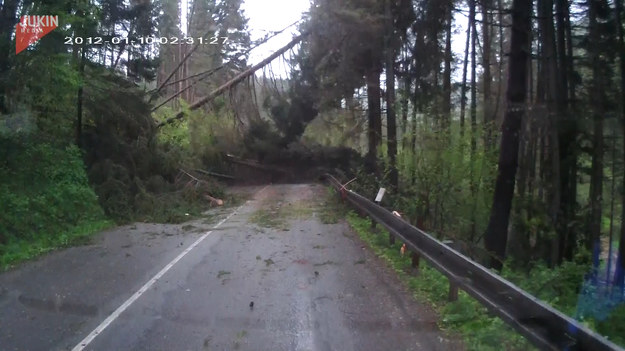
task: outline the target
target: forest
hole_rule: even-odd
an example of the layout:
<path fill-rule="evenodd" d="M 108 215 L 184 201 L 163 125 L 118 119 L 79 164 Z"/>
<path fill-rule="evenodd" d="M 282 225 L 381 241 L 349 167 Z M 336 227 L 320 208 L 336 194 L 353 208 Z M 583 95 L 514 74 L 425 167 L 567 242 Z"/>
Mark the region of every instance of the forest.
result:
<path fill-rule="evenodd" d="M 0 265 L 3 269 L 56 248 L 77 244 L 103 228 L 134 221 L 179 223 L 199 213 L 208 205 L 204 195 L 224 197 L 224 185 L 211 178 L 202 178 L 201 189 L 189 186 L 188 170 L 199 170 L 228 174 L 232 171 L 227 154 L 271 165 L 302 169 L 309 175 L 328 171 L 351 183 L 354 190 L 372 199 L 380 186 L 388 190 L 384 206 L 401 212 L 408 221 L 439 239 L 457 242 L 463 253 L 620 344 L 625 345 L 625 49 L 623 0 L 311 0 L 310 9 L 294 26 L 300 32 L 271 62 L 250 63 L 250 53 L 279 32 L 252 41 L 242 0 L 190 0 L 184 22 L 178 0 L 128 1 L 92 0 L 3 0 L 0 10 Z M 15 55 L 16 33 L 21 16 L 33 14 L 59 15 L 59 26 L 25 50 Z M 217 38 L 214 44 L 181 43 L 107 44 L 66 43 L 66 37 L 136 38 L 157 37 Z M 484 325 L 464 331 L 491 337 Z M 280 66 L 290 69 L 287 78 L 275 72 Z"/>

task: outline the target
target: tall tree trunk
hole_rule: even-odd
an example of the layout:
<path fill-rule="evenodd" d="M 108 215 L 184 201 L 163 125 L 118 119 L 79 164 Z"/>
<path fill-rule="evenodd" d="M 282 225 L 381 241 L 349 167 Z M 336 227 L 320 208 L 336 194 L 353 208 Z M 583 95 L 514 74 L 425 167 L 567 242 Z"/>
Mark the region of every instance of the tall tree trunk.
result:
<path fill-rule="evenodd" d="M 518 160 L 520 126 L 524 115 L 527 89 L 527 61 L 529 57 L 528 47 L 531 28 L 531 18 L 533 1 L 521 0 L 514 0 L 512 6 L 512 28 L 508 75 L 507 108 L 502 127 L 501 144 L 498 165 L 498 171 L 489 221 L 485 234 L 485 249 L 491 253 L 490 267 L 501 270 L 505 256 L 509 220 L 514 192 Z"/>
<path fill-rule="evenodd" d="M 469 53 L 472 27 L 471 25 L 474 21 L 474 11 L 471 12 L 469 19 L 468 26 L 466 34 L 466 41 L 465 46 L 462 77 L 461 90 L 460 122 L 460 129 L 461 143 L 465 142 L 464 141 L 465 121 L 466 99 L 466 92 L 467 76 L 469 57 Z M 474 8 L 474 6 L 471 7 Z"/>
<path fill-rule="evenodd" d="M 492 76 L 491 71 L 491 27 L 492 17 L 490 11 L 492 4 L 492 0 L 481 0 L 482 24 L 483 48 L 482 55 L 483 77 L 483 116 L 485 134 L 484 135 L 484 145 L 485 149 L 491 148 L 493 140 L 492 139 L 492 130 L 494 123 L 495 117 L 492 112 L 491 91 Z"/>
<path fill-rule="evenodd" d="M 601 231 L 602 206 L 603 184 L 603 116 L 605 105 L 605 98 L 603 86 L 604 81 L 602 72 L 601 47 L 599 44 L 600 38 L 600 30 L 597 18 L 600 4 L 600 0 L 589 0 L 589 43 L 590 47 L 589 54 L 591 56 L 592 74 L 591 93 L 593 124 L 593 144 L 591 174 L 589 199 L 590 203 L 590 217 L 589 236 L 586 242 L 587 248 L 593 252 L 598 249 Z"/>
<path fill-rule="evenodd" d="M 621 124 L 621 128 L 623 135 L 623 140 L 625 140 L 625 42 L 623 24 L 621 20 L 623 13 L 623 0 L 615 0 L 615 16 L 616 20 L 620 55 L 619 56 L 620 80 L 621 78 L 620 94 L 621 114 L 620 118 Z M 622 186 L 623 191 L 622 196 L 622 205 L 621 224 L 620 239 L 619 243 L 617 265 L 615 275 L 615 284 L 621 287 L 625 286 L 625 172 L 623 173 Z M 625 165 L 625 142 L 623 145 L 623 162 Z"/>
<path fill-rule="evenodd" d="M 0 113 L 8 113 L 8 89 L 7 74 L 10 70 L 10 66 L 11 38 L 15 27 L 18 22 L 17 16 L 18 0 L 4 0 L 0 10 Z"/>
<path fill-rule="evenodd" d="M 475 164 L 475 156 L 477 149 L 477 70 L 477 53 L 476 46 L 477 38 L 476 13 L 476 0 L 470 0 L 470 25 L 472 33 L 471 36 L 471 91 L 470 114 L 471 125 L 470 146 L 470 172 L 469 176 L 470 180 L 470 188 L 472 204 L 471 205 L 471 216 L 470 220 L 471 224 L 471 230 L 470 237 L 472 241 L 476 234 L 476 218 L 477 194 L 476 175 L 474 174 Z"/>
<path fill-rule="evenodd" d="M 574 76 L 575 75 L 573 57 L 573 47 L 572 32 L 570 16 L 570 6 L 564 6 L 563 9 L 565 21 L 564 26 L 566 41 L 568 44 L 566 49 L 567 51 L 567 70 L 566 70 L 568 86 L 568 100 L 569 105 L 573 108 L 576 102 L 576 86 Z M 567 0 L 559 0 L 562 1 L 569 1 Z"/>
<path fill-rule="evenodd" d="M 561 94 L 562 90 L 560 85 L 559 76 L 559 71 L 557 63 L 555 33 L 553 17 L 553 0 L 538 0 L 541 35 L 541 40 L 542 52 L 544 56 L 542 59 L 544 66 L 547 81 L 546 100 L 546 107 L 548 115 L 548 120 L 549 158 L 550 163 L 549 200 L 549 214 L 554 228 L 557 228 L 559 218 L 561 190 L 560 185 L 560 172 L 559 131 L 559 120 L 561 115 L 562 99 Z M 558 238 L 554 238 L 549 243 L 550 252 L 547 258 L 549 263 L 554 266 L 559 260 L 559 242 Z"/>
<path fill-rule="evenodd" d="M 551 137 L 553 133 L 554 126 L 552 122 L 552 114 L 554 113 L 553 96 L 550 87 L 552 83 L 551 74 L 550 61 L 552 53 L 551 50 L 549 25 L 551 18 L 549 11 L 549 0 L 537 0 L 538 33 L 537 38 L 538 51 L 537 70 L 536 103 L 536 113 L 540 113 L 539 120 L 541 122 L 542 156 L 541 161 L 539 165 L 545 189 L 541 198 L 547 206 L 549 217 L 553 220 L 554 213 L 551 204 L 555 188 L 553 182 L 555 177 L 553 164 L 554 160 L 553 153 L 553 141 Z M 551 241 L 543 236 L 537 244 L 537 250 L 540 252 L 539 257 L 549 262 L 551 258 Z"/>
<path fill-rule="evenodd" d="M 403 90 L 401 97 L 402 121 L 402 153 L 407 152 L 408 131 L 409 95 L 410 97 L 411 85 L 412 85 L 409 64 L 407 55 L 405 55 L 404 60 L 405 62 L 404 67 Z"/>
<path fill-rule="evenodd" d="M 453 8 L 453 1 L 447 1 L 446 18 L 446 38 L 444 63 L 443 86 L 443 131 L 449 134 L 449 129 L 451 122 L 451 63 L 453 58 L 452 55 L 452 38 Z"/>
<path fill-rule="evenodd" d="M 82 147 L 82 137 L 83 115 L 83 90 L 85 76 L 86 54 L 85 46 L 80 47 L 81 55 L 79 66 L 79 73 L 81 78 L 81 82 L 77 94 L 77 108 L 76 131 L 76 144 L 78 147 Z"/>
<path fill-rule="evenodd" d="M 388 153 L 390 164 L 390 184 L 395 192 L 398 187 L 397 152 L 397 135 L 395 105 L 395 74 L 394 70 L 395 62 L 394 37 L 393 16 L 391 10 L 391 0 L 385 0 L 385 10 L 387 21 L 386 54 L 386 92 L 387 126 L 387 141 Z"/>
<path fill-rule="evenodd" d="M 500 113 L 500 107 L 504 104 L 500 103 L 502 92 L 504 89 L 504 66 L 505 60 L 504 43 L 505 37 L 503 27 L 504 27 L 503 14 L 504 11 L 503 8 L 502 0 L 497 0 L 497 6 L 498 18 L 499 26 L 498 24 L 499 47 L 498 79 L 497 98 L 497 102 L 496 115 L 495 119 L 497 120 L 501 114 Z"/>
<path fill-rule="evenodd" d="M 369 143 L 367 158 L 368 170 L 378 175 L 377 156 L 377 152 L 381 137 L 381 106 L 380 71 L 375 67 L 373 67 L 366 72 L 367 90 L 368 112 L 368 145 Z"/>
<path fill-rule="evenodd" d="M 413 78 L 415 87 L 412 96 L 412 104 L 413 108 L 412 112 L 411 131 L 411 143 L 410 143 L 413 156 L 413 160 L 411 176 L 411 183 L 413 186 L 416 182 L 416 163 L 415 156 L 417 147 L 416 143 L 417 133 L 417 122 L 418 114 L 422 112 L 422 99 L 419 95 L 421 92 L 421 87 L 420 83 L 422 79 L 422 64 L 419 60 L 416 53 L 418 53 L 420 49 L 424 47 L 424 36 L 423 31 L 420 30 L 415 33 L 415 39 L 412 64 L 414 69 Z"/>
<path fill-rule="evenodd" d="M 575 75 L 573 53 L 573 45 L 571 24 L 570 15 L 570 6 L 563 6 L 563 15 L 565 19 L 564 28 L 567 45 L 566 50 L 566 72 L 568 88 L 567 105 L 569 111 L 574 111 L 576 103 L 576 90 Z M 577 161 L 579 157 L 579 152 L 576 137 L 580 132 L 576 122 L 571 114 L 571 128 L 570 132 L 575 135 L 570 139 L 566 138 L 565 140 L 569 140 L 574 144 L 571 148 L 571 156 L 568 164 L 570 177 L 569 177 L 567 193 L 570 199 L 566 204 L 570 206 L 569 211 L 571 211 L 570 217 L 573 217 L 577 204 L 577 186 L 578 168 Z M 573 226 L 569 230 L 569 236 L 563 250 L 563 257 L 568 260 L 572 260 L 574 255 L 578 234 Z"/>
<path fill-rule="evenodd" d="M 557 101 L 558 110 L 560 119 L 559 128 L 560 174 L 560 218 L 558 222 L 559 250 L 558 265 L 565 259 L 572 260 L 573 248 L 575 242 L 573 230 L 570 224 L 574 219 L 576 203 L 577 163 L 576 149 L 577 129 L 576 122 L 570 114 L 569 105 L 571 100 L 569 74 L 571 61 L 568 56 L 567 43 L 570 48 L 573 43 L 567 41 L 567 24 L 570 20 L 569 15 L 569 5 L 567 0 L 556 0 L 557 47 L 558 67 L 557 81 L 559 82 Z"/>

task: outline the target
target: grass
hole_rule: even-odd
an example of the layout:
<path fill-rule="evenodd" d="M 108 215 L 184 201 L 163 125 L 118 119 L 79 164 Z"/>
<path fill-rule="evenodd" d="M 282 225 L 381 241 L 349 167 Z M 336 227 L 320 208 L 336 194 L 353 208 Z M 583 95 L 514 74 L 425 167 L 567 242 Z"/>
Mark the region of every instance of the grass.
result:
<path fill-rule="evenodd" d="M 301 201 L 287 204 L 276 205 L 270 208 L 264 208 L 257 211 L 251 216 L 249 222 L 263 228 L 271 228 L 284 231 L 288 231 L 287 219 L 296 219 L 307 218 L 311 216 L 313 212 L 313 209 L 308 202 Z"/>
<path fill-rule="evenodd" d="M 345 218 L 347 212 L 347 208 L 342 204 L 333 188 L 329 187 L 328 195 L 327 195 L 322 203 L 317 207 L 316 211 L 322 223 L 327 224 L 334 224 L 339 222 L 339 220 Z"/>
<path fill-rule="evenodd" d="M 283 228 L 286 224 L 284 218 L 280 217 L 279 213 L 277 211 L 273 211 L 264 209 L 261 209 L 257 211 L 250 217 L 249 222 L 255 224 L 260 227 L 265 228 Z"/>
<path fill-rule="evenodd" d="M 233 343 L 234 345 L 234 349 L 239 349 L 240 347 L 240 345 L 243 340 L 247 335 L 248 334 L 246 330 L 241 330 L 243 331 L 237 332 L 236 337 Z"/>
<path fill-rule="evenodd" d="M 338 223 L 339 220 L 345 217 L 347 210 L 336 197 L 333 193 L 328 193 L 327 196 L 322 197 L 319 202 L 305 201 L 298 201 L 291 203 L 274 204 L 268 205 L 257 211 L 251 216 L 249 222 L 263 228 L 272 228 L 280 230 L 287 231 L 288 227 L 287 222 L 291 219 L 304 219 L 312 217 L 316 213 L 323 224 L 331 224 Z"/>
<path fill-rule="evenodd" d="M 525 339 L 510 328 L 501 320 L 488 314 L 487 310 L 476 301 L 462 291 L 459 292 L 458 300 L 451 303 L 447 302 L 448 292 L 448 281 L 446 277 L 422 261 L 417 277 L 411 274 L 411 261 L 408 254 L 402 258 L 400 254 L 401 242 L 391 246 L 388 242 L 388 232 L 382 230 L 377 234 L 371 232 L 369 219 L 360 217 L 352 211 L 347 216 L 347 220 L 350 225 L 375 254 L 385 260 L 390 267 L 394 270 L 418 300 L 429 302 L 441 317 L 439 325 L 442 330 L 452 331 L 461 335 L 467 349 L 479 351 L 520 350 L 530 350 L 534 349 Z"/>
<path fill-rule="evenodd" d="M 226 271 L 220 270 L 218 273 L 217 277 L 219 280 L 222 276 L 229 275 L 232 273 L 228 271 Z"/>
<path fill-rule="evenodd" d="M 103 230 L 110 228 L 115 224 L 111 221 L 105 220 L 85 222 L 77 225 L 73 228 L 59 235 L 53 235 L 41 233 L 31 238 L 10 239 L 6 245 L 0 245 L 0 270 L 4 271 L 9 269 L 19 263 L 33 259 L 45 253 L 59 249 L 88 243 L 94 234 Z"/>

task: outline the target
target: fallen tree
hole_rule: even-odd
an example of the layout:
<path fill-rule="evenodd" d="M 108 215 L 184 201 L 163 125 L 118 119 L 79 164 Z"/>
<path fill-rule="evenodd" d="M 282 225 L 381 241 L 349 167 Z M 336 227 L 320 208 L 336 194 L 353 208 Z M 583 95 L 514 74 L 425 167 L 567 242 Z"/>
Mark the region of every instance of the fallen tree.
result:
<path fill-rule="evenodd" d="M 262 68 L 298 44 L 303 38 L 309 34 L 309 32 L 305 32 L 294 38 L 294 39 L 288 44 L 275 52 L 264 60 L 238 75 L 232 79 L 216 89 L 206 96 L 197 101 L 190 106 L 189 109 L 191 111 L 195 110 L 211 101 L 235 85 L 239 83 L 255 73 L 258 70 Z M 159 128 L 172 123 L 185 117 L 185 111 L 181 111 L 177 114 L 156 125 Z"/>

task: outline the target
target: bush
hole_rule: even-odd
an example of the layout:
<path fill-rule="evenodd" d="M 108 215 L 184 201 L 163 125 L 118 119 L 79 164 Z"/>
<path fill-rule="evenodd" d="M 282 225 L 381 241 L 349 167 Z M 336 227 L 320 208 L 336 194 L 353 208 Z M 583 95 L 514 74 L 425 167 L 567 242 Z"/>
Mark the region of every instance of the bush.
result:
<path fill-rule="evenodd" d="M 74 146 L 59 147 L 46 143 L 5 138 L 0 140 L 0 157 L 3 161 L 0 167 L 0 259 L 19 247 L 19 242 L 39 242 L 40 249 L 70 242 L 73 236 L 82 236 L 85 230 L 76 232 L 76 228 L 83 227 L 87 232 L 107 224 L 96 195 L 89 185 L 79 149 Z M 6 260 L 2 259 L 0 264 L 7 264 Z"/>

